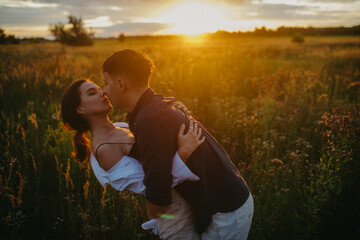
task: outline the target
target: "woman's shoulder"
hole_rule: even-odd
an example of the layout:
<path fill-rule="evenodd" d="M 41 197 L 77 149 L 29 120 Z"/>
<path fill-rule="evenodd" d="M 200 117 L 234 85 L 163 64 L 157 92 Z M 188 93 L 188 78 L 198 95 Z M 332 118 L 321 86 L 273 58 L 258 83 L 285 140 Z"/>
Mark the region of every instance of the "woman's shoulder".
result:
<path fill-rule="evenodd" d="M 96 168 L 100 168 L 101 169 L 107 173 L 111 173 L 112 172 L 116 169 L 117 170 L 119 170 L 119 168 L 123 169 L 130 168 L 134 168 L 142 167 L 141 163 L 137 160 L 129 156 L 125 155 L 124 155 L 119 158 L 120 157 L 114 157 L 117 159 L 115 163 L 109 168 L 107 170 L 100 166 L 98 159 L 96 157 L 92 151 L 90 156 L 91 160 L 91 165 Z"/>
<path fill-rule="evenodd" d="M 95 156 L 100 166 L 106 171 L 112 168 L 124 155 L 124 154 L 121 148 L 120 144 L 113 142 L 105 142 L 103 143 L 98 145 L 95 151 Z"/>
<path fill-rule="evenodd" d="M 117 127 L 117 131 L 106 140 L 110 140 L 113 139 L 117 140 L 121 139 L 127 141 L 125 142 L 129 142 L 134 143 L 135 141 L 130 138 L 134 138 L 134 137 L 132 133 L 129 129 L 130 128 L 125 127 L 127 123 L 123 124 L 124 123 L 119 124 L 115 124 L 115 123 L 113 124 Z"/>

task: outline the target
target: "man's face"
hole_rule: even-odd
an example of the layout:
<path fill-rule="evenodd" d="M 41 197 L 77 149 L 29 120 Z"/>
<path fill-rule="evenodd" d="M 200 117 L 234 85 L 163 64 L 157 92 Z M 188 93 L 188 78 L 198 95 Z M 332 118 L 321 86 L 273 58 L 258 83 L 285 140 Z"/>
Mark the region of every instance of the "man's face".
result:
<path fill-rule="evenodd" d="M 103 80 L 105 84 L 105 86 L 103 92 L 107 95 L 111 102 L 114 108 L 124 108 L 124 92 L 123 92 L 121 87 L 121 83 L 119 80 L 120 76 L 111 76 L 108 72 L 104 72 L 103 75 Z"/>

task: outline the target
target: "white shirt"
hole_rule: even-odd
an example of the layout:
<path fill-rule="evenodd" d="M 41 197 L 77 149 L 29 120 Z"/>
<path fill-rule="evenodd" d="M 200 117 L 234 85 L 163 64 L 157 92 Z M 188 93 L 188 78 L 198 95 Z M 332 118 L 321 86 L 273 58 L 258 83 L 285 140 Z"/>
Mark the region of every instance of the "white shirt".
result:
<path fill-rule="evenodd" d="M 142 165 L 139 161 L 133 158 L 126 155 L 121 158 L 116 164 L 107 171 L 101 168 L 92 151 L 90 158 L 92 168 L 94 173 L 98 180 L 104 188 L 106 183 L 108 183 L 117 190 L 122 191 L 126 189 L 131 191 L 135 193 L 145 194 L 145 186 L 143 183 L 144 177 L 145 175 L 143 170 Z M 181 159 L 177 151 L 172 160 L 173 164 L 172 165 L 173 187 L 178 184 L 186 180 L 192 181 L 196 181 L 200 180 L 199 177 L 192 173 L 190 170 Z M 128 128 L 128 124 L 121 122 L 117 122 L 113 124 L 118 127 Z M 150 229 L 153 225 L 151 223 Z"/>
<path fill-rule="evenodd" d="M 122 191 L 126 189 L 131 191 L 135 193 L 144 194 L 145 192 L 145 187 L 143 181 L 145 175 L 143 170 L 142 165 L 139 161 L 131 157 L 125 155 L 112 167 L 107 171 L 100 167 L 98 162 L 93 153 L 92 152 L 90 157 L 91 165 L 95 175 L 103 187 L 108 183 L 117 190 Z M 181 159 L 177 151 L 173 158 L 172 170 L 173 182 L 172 187 L 186 180 L 192 181 L 196 181 L 200 180 L 199 177 L 192 173 L 190 170 Z M 118 127 L 128 127 L 127 123 L 118 122 L 113 124 Z"/>

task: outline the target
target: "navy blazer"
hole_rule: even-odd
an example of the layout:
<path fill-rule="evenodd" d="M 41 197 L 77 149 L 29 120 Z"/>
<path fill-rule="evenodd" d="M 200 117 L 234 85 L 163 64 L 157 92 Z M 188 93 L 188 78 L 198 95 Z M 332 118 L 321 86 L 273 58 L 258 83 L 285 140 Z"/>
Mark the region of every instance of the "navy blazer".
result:
<path fill-rule="evenodd" d="M 189 157 L 186 164 L 193 173 L 200 177 L 200 181 L 195 182 L 187 181 L 175 186 L 176 191 L 192 206 L 194 215 L 196 231 L 200 234 L 209 226 L 213 214 L 220 212 L 224 213 L 234 211 L 243 205 L 249 196 L 249 190 L 248 185 L 232 162 L 224 149 L 208 131 L 198 122 L 191 116 L 176 108 L 172 105 L 173 101 L 156 94 L 149 87 L 140 98 L 132 112 L 128 113 L 127 118 L 131 131 L 135 137 L 135 143 L 132 148 L 129 155 L 141 161 L 145 173 L 144 184 L 146 188 L 145 196 L 148 201 L 159 206 L 165 206 L 171 204 L 172 166 L 172 159 L 178 148 L 178 132 L 181 124 L 185 123 L 187 132 L 190 120 L 191 119 L 198 123 L 202 129 L 202 133 L 206 138 L 205 142 L 198 147 Z"/>

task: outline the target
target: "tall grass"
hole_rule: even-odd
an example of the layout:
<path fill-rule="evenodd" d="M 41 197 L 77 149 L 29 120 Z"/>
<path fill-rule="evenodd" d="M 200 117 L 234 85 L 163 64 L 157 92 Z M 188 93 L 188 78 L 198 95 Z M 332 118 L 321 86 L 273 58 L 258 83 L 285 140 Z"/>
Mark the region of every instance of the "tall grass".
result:
<path fill-rule="evenodd" d="M 332 111 L 333 107 L 359 104 L 360 60 L 359 38 L 353 37 L 310 38 L 302 45 L 293 44 L 289 38 L 253 38 L 214 40 L 201 42 L 190 42 L 180 39 L 176 40 L 136 39 L 119 42 L 108 40 L 97 41 L 94 47 L 62 47 L 54 43 L 0 47 L 0 131 L 0 233 L 4 236 L 16 238 L 76 238 L 99 239 L 158 239 L 149 232 L 141 230 L 140 224 L 146 220 L 144 198 L 128 192 L 119 193 L 109 186 L 103 189 L 93 174 L 89 164 L 79 165 L 71 159 L 71 133 L 65 131 L 60 118 L 59 105 L 62 94 L 68 84 L 77 78 L 88 78 L 102 86 L 100 67 L 105 58 L 115 51 L 127 48 L 142 50 L 154 60 L 156 67 L 150 83 L 156 92 L 168 96 L 175 96 L 191 110 L 193 115 L 203 123 L 225 148 L 247 182 L 254 197 L 255 213 L 249 239 L 294 239 L 322 238 L 328 235 L 327 227 L 333 227 L 340 215 L 342 223 L 338 231 L 332 230 L 330 236 L 345 236 L 340 232 L 345 229 L 349 238 L 359 236 L 360 223 L 355 214 L 359 214 L 359 195 L 349 190 L 359 190 L 358 149 L 358 142 L 352 140 L 360 135 L 358 125 L 360 118 L 358 108 L 345 108 L 340 114 Z M 352 121 L 343 120 L 342 128 L 350 129 L 351 134 L 335 134 L 337 127 L 329 124 L 328 119 L 342 119 L 351 116 Z M 125 119 L 124 111 L 114 111 L 111 115 L 112 120 L 121 121 Z M 349 155 L 343 156 L 341 151 L 346 151 Z"/>

